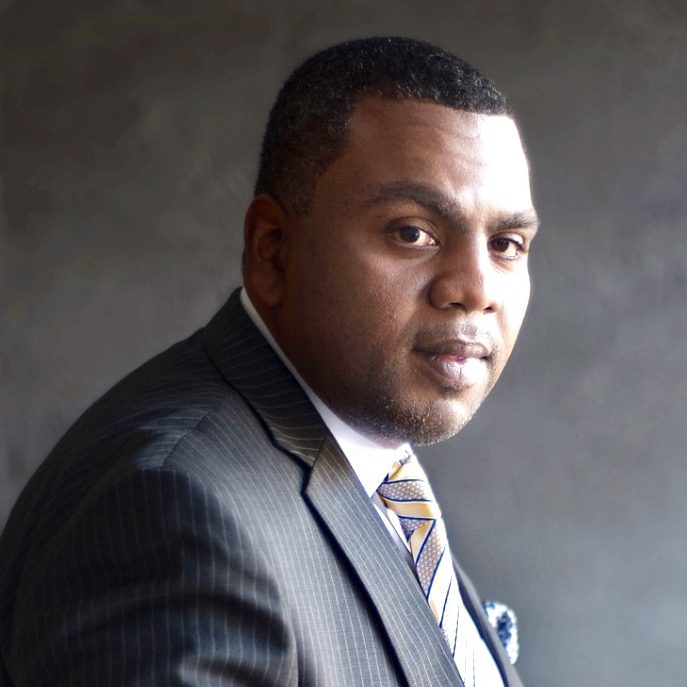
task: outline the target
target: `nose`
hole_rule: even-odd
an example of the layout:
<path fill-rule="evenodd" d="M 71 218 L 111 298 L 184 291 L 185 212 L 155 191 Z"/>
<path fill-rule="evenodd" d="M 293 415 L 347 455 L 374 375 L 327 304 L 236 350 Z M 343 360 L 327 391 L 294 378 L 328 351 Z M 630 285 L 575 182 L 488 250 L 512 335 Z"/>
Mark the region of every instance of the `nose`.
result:
<path fill-rule="evenodd" d="M 463 309 L 466 313 L 497 312 L 501 306 L 505 284 L 500 277 L 497 266 L 493 262 L 487 246 L 478 241 L 463 242 L 454 250 L 445 254 L 441 262 L 437 264 L 437 273 L 430 286 L 430 301 L 434 307 L 442 309 Z"/>

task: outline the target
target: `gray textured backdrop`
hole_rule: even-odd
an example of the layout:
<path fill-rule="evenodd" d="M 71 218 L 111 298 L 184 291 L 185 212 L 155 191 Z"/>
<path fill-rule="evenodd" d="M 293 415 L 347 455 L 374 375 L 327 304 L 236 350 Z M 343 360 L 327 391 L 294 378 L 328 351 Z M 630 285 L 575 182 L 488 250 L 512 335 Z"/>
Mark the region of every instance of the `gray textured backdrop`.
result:
<path fill-rule="evenodd" d="M 239 279 L 241 214 L 249 200 L 261 130 L 280 82 L 303 57 L 335 40 L 376 33 L 403 33 L 435 41 L 474 61 L 510 95 L 529 145 L 543 227 L 533 255 L 534 296 L 523 337 L 503 380 L 471 425 L 451 442 L 422 452 L 444 507 L 455 550 L 486 596 L 507 600 L 519 610 L 522 638 L 521 673 L 531 687 L 649 685 L 683 686 L 687 683 L 686 516 L 687 375 L 685 361 L 687 330 L 687 5 L 679 0 L 647 2 L 643 0 L 480 2 L 303 1 L 250 3 L 213 1 L 165 2 L 26 0 L 0 3 L 2 110 L 0 242 L 0 524 L 33 468 L 85 406 L 136 364 L 203 324 Z"/>

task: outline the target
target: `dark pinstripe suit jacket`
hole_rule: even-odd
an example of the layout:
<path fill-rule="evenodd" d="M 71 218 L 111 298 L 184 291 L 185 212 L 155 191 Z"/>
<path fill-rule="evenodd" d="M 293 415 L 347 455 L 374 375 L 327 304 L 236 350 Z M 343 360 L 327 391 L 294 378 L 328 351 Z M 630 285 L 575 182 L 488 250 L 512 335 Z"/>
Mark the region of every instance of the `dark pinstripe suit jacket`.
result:
<path fill-rule="evenodd" d="M 28 685 L 302 685 L 317 686 L 398 685 L 433 686 L 462 684 L 415 578 L 307 397 L 249 320 L 235 294 L 208 326 L 139 368 L 99 400 L 63 438 L 21 495 L 0 541 L 0 684 Z M 464 578 L 466 600 L 510 687 L 521 686 L 483 615 L 473 589 Z"/>

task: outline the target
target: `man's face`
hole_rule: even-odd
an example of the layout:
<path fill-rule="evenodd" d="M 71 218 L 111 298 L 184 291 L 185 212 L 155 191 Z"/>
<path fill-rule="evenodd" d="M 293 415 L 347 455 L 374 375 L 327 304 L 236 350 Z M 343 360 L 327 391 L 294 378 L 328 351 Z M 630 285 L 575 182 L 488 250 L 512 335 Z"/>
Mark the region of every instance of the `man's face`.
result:
<path fill-rule="evenodd" d="M 294 219 L 283 248 L 284 282 L 276 323 L 279 342 L 309 385 L 341 417 L 365 435 L 387 445 L 432 443 L 452 436 L 469 420 L 498 378 L 512 350 L 530 297 L 527 252 L 537 227 L 530 194 L 528 166 L 514 121 L 506 116 L 472 114 L 425 102 L 372 99 L 362 100 L 352 116 L 345 151 L 317 181 L 308 214 Z"/>

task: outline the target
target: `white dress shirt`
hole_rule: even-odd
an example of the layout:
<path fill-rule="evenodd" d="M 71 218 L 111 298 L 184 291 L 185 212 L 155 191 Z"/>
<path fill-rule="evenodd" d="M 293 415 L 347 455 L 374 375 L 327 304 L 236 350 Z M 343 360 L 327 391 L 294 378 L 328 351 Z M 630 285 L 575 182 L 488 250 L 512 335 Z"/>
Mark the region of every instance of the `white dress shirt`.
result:
<path fill-rule="evenodd" d="M 371 499 L 391 536 L 407 557 L 410 565 L 414 565 L 408 542 L 403 532 L 397 515 L 383 504 L 377 492 L 377 488 L 388 474 L 393 464 L 413 451 L 407 442 L 396 448 L 382 447 L 359 433 L 331 411 L 307 384 L 284 353 L 265 324 L 243 288 L 240 294 L 241 303 L 252 321 L 301 386 L 333 436 L 355 473 L 363 488 Z M 482 640 L 470 614 L 465 612 L 462 616 L 460 631 L 466 639 L 461 645 L 469 644 L 474 654 L 474 672 L 471 676 L 463 675 L 467 687 L 503 687 L 501 676 L 490 652 Z"/>

